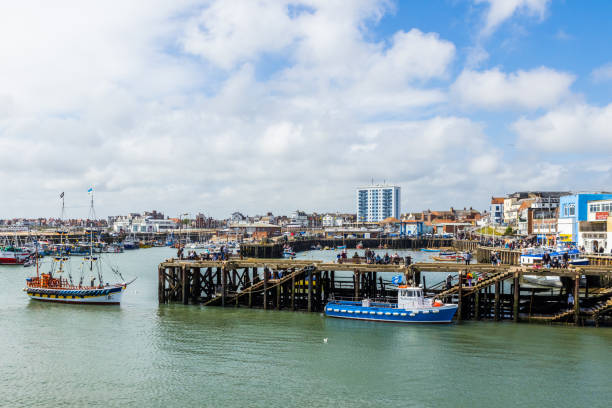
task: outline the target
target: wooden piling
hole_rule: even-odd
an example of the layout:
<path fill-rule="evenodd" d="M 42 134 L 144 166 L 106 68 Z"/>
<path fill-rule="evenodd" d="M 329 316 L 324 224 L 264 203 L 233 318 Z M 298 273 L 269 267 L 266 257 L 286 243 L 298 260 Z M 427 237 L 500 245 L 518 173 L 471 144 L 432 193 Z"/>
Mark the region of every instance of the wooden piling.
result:
<path fill-rule="evenodd" d="M 268 289 L 269 271 L 267 267 L 264 267 L 263 273 L 264 285 L 263 283 L 264 288 L 263 293 L 263 309 L 267 311 L 268 301 Z"/>
<path fill-rule="evenodd" d="M 291 281 L 291 309 L 294 310 L 295 310 L 295 275 L 293 275 Z"/>
<path fill-rule="evenodd" d="M 164 273 L 165 267 L 164 267 L 160 265 L 158 268 L 158 302 L 161 304 L 165 303 L 165 278 Z"/>
<path fill-rule="evenodd" d="M 227 289 L 227 270 L 225 265 L 220 269 L 221 277 L 222 297 L 222 306 L 225 306 L 226 295 Z"/>
<path fill-rule="evenodd" d="M 495 322 L 500 320 L 500 281 L 496 281 L 495 284 L 495 290 L 494 311 L 494 318 Z"/>
<path fill-rule="evenodd" d="M 189 281 L 188 270 L 186 266 L 187 265 L 182 265 L 181 269 L 182 287 L 182 303 L 186 306 L 189 302 Z"/>
<path fill-rule="evenodd" d="M 475 320 L 480 320 L 480 294 L 481 292 L 479 288 L 477 291 L 476 289 L 474 300 L 474 316 Z"/>
<path fill-rule="evenodd" d="M 280 281 L 281 277 L 279 275 L 279 282 L 276 286 L 276 310 L 280 310 L 281 306 L 281 286 Z"/>
<path fill-rule="evenodd" d="M 463 284 L 462 279 L 463 271 L 459 271 L 458 277 L 459 279 L 457 292 L 458 298 L 458 299 L 457 322 L 461 322 L 463 317 L 462 315 L 463 313 L 463 307 L 462 296 L 463 298 L 462 289 Z"/>
<path fill-rule="evenodd" d="M 307 308 L 308 312 L 312 312 L 312 296 L 313 292 L 312 281 L 312 276 L 313 276 L 312 272 L 312 268 L 309 268 L 308 273 L 308 298 L 307 303 L 308 301 Z"/>
<path fill-rule="evenodd" d="M 514 273 L 514 289 L 513 312 L 513 319 L 515 323 L 519 322 L 520 304 L 520 281 L 518 273 Z"/>
<path fill-rule="evenodd" d="M 577 326 L 579 323 L 580 315 L 580 311 L 579 290 L 580 274 L 575 275 L 574 284 L 574 322 Z"/>

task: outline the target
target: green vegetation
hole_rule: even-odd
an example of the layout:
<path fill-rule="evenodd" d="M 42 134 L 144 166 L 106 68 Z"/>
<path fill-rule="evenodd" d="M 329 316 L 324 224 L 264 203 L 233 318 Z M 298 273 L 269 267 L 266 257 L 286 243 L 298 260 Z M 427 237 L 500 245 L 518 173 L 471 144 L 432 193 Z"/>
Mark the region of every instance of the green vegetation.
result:
<path fill-rule="evenodd" d="M 477 231 L 478 234 L 487 235 L 502 236 L 503 234 L 498 231 L 493 227 L 487 226 L 489 227 L 485 227 L 481 228 L 478 230 Z"/>
<path fill-rule="evenodd" d="M 504 235 L 508 236 L 510 235 L 514 235 L 514 233 L 513 229 L 509 226 L 505 229 Z"/>

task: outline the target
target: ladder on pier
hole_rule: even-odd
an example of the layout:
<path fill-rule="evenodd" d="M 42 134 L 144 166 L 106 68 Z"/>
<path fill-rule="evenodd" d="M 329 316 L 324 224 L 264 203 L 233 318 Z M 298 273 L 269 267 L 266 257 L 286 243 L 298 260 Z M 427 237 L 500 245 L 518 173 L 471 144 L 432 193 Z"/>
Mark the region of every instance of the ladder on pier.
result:
<path fill-rule="evenodd" d="M 597 317 L 607 312 L 612 310 L 612 298 L 610 298 L 605 301 L 599 303 L 593 308 L 589 311 L 588 310 L 588 314 L 592 315 L 596 317 Z"/>
<path fill-rule="evenodd" d="M 508 278 L 513 276 L 514 272 L 506 269 L 502 271 L 490 273 L 486 278 L 472 286 L 462 286 L 462 296 L 467 296 L 478 290 L 489 286 L 500 280 L 504 280 Z M 460 285 L 456 284 L 449 289 L 436 294 L 436 297 L 443 297 L 459 293 L 458 292 L 459 286 Z"/>
<path fill-rule="evenodd" d="M 314 266 L 306 266 L 291 273 L 279 279 L 269 279 L 267 290 L 272 289 L 280 285 L 285 283 L 293 278 L 297 277 L 309 271 Z M 259 290 L 263 290 L 265 281 L 261 280 L 255 284 L 250 286 L 242 291 L 229 294 L 226 294 L 226 302 L 231 301 L 235 301 L 242 296 Z M 207 306 L 215 304 L 216 302 L 220 302 L 224 295 L 220 295 L 203 303 L 203 306 Z"/>

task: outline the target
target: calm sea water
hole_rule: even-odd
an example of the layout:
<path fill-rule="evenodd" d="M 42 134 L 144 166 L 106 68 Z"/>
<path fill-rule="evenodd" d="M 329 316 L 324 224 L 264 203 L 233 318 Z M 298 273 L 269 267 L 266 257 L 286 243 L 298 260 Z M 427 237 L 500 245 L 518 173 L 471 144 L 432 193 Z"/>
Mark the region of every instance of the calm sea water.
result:
<path fill-rule="evenodd" d="M 111 256 L 127 275 L 139 278 L 128 290 L 120 307 L 56 305 L 30 301 L 22 291 L 25 277 L 33 270 L 21 267 L 0 267 L 0 406 L 17 407 L 93 406 L 182 407 L 212 406 L 269 407 L 312 406 L 319 407 L 410 407 L 535 406 L 608 407 L 612 398 L 612 329 L 553 327 L 512 323 L 472 322 L 442 326 L 420 326 L 327 319 L 319 314 L 157 304 L 157 263 L 175 253 L 167 248 L 150 248 Z M 325 256 L 320 252 L 306 256 Z"/>

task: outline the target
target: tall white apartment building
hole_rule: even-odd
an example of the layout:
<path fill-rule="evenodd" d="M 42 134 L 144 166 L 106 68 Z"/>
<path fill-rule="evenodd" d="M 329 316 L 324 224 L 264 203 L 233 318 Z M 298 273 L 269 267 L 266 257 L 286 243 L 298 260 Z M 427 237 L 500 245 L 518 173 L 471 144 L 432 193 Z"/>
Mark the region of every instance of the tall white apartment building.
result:
<path fill-rule="evenodd" d="M 357 188 L 356 193 L 357 222 L 378 222 L 390 217 L 394 217 L 399 219 L 400 213 L 400 187 L 387 185 L 371 185 Z"/>

